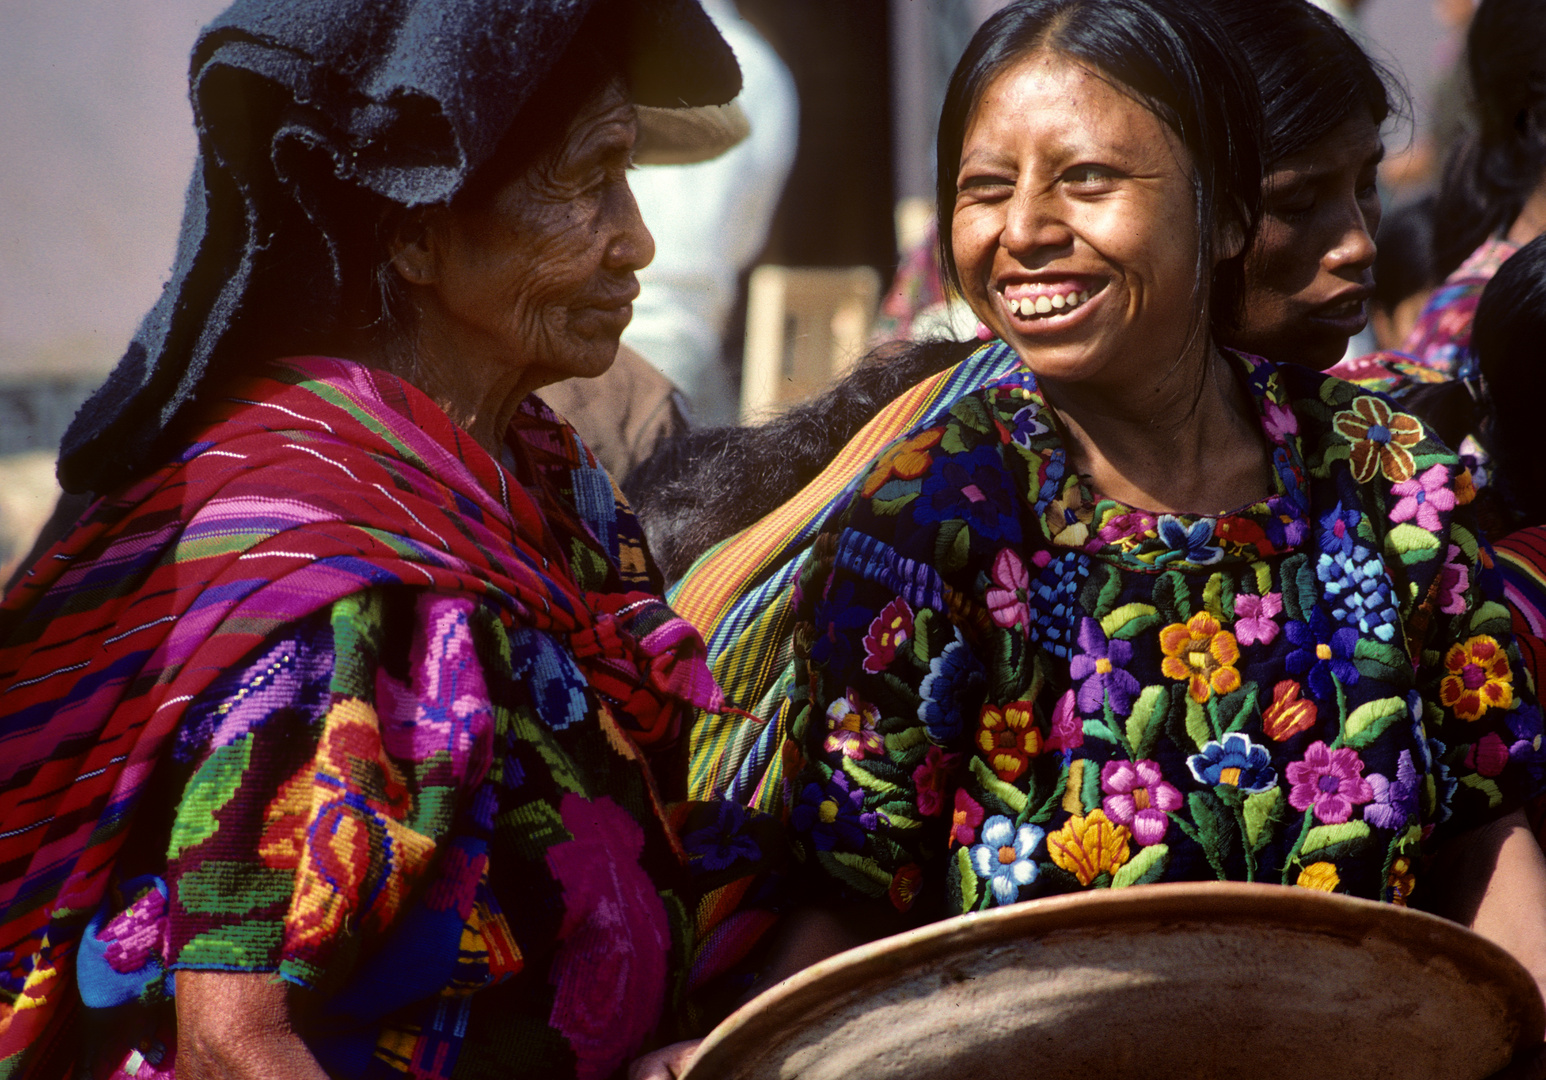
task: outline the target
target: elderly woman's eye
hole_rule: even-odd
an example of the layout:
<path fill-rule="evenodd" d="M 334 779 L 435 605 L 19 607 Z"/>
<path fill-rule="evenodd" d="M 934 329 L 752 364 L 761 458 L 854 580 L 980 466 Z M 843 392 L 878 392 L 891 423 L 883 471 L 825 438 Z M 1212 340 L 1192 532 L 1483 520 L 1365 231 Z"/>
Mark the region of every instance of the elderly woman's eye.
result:
<path fill-rule="evenodd" d="M 1062 178 L 1067 182 L 1078 185 L 1085 185 L 1103 183 L 1113 178 L 1114 174 L 1109 167 L 1086 163 L 1077 165 L 1065 171 Z"/>

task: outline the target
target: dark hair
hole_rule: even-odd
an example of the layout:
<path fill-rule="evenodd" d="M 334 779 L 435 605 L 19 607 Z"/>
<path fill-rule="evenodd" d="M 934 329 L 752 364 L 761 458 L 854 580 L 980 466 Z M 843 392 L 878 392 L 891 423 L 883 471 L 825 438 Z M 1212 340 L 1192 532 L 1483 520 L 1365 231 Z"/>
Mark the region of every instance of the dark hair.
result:
<path fill-rule="evenodd" d="M 1479 129 L 1458 142 L 1445 166 L 1436 212 L 1445 225 L 1435 240 L 1438 270 L 1445 276 L 1454 271 L 1487 237 L 1511 225 L 1546 171 L 1546 0 L 1482 0 L 1467 36 L 1466 61 Z"/>
<path fill-rule="evenodd" d="M 1389 312 L 1411 296 L 1433 288 L 1441 279 L 1437 272 L 1434 251 L 1435 225 L 1435 198 L 1431 194 L 1392 209 L 1381 220 L 1376 240 L 1377 252 L 1373 269 L 1375 285 L 1371 302 Z"/>
<path fill-rule="evenodd" d="M 770 513 L 815 478 L 860 428 L 903 391 L 931 375 L 959 363 L 981 346 L 981 342 L 889 343 L 872 351 L 840 382 L 825 393 L 757 426 L 698 429 L 666 442 L 627 476 L 621 486 L 644 527 L 651 551 L 669 582 L 679 578 L 702 552 Z"/>
<path fill-rule="evenodd" d="M 1397 77 L 1372 59 L 1334 17 L 1305 0 L 1201 0 L 1246 58 L 1260 92 L 1264 126 L 1265 158 L 1269 169 L 1273 163 L 1305 149 L 1363 110 L 1377 126 L 1407 101 Z"/>
<path fill-rule="evenodd" d="M 1546 234 L 1529 242 L 1505 262 L 1484 289 L 1475 312 L 1470 346 L 1479 361 L 1491 414 L 1491 429 L 1486 443 L 1493 456 L 1494 483 L 1524 525 L 1546 524 L 1546 461 L 1542 457 L 1539 440 L 1539 404 L 1546 396 Z"/>
<path fill-rule="evenodd" d="M 1262 200 L 1262 121 L 1257 89 L 1243 63 L 1212 16 L 1180 0 L 1018 0 L 989 18 L 974 36 L 951 77 L 942 111 L 937 144 L 937 203 L 940 256 L 948 286 L 959 294 L 961 285 L 952 250 L 952 221 L 963 140 L 973 113 L 988 83 L 1016 60 L 1046 49 L 1079 61 L 1146 106 L 1171 129 L 1192 157 L 1199 247 L 1195 296 L 1210 296 L 1213 322 L 1222 326 L 1232 322 L 1243 288 L 1244 253 L 1253 238 Z M 1213 267 L 1214 228 L 1227 222 L 1240 226 L 1246 243 L 1242 253 Z"/>

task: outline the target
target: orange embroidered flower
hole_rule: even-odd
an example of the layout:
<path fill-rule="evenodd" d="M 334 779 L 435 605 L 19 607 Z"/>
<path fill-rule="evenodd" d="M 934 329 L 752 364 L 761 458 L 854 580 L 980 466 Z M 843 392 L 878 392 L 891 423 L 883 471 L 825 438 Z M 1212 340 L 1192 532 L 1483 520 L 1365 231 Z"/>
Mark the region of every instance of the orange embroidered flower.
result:
<path fill-rule="evenodd" d="M 1298 886 L 1328 892 L 1334 892 L 1341 882 L 1334 862 L 1320 861 L 1310 865 L 1302 871 L 1296 882 Z"/>
<path fill-rule="evenodd" d="M 1170 678 L 1189 682 L 1189 694 L 1198 703 L 1206 702 L 1213 693 L 1223 694 L 1238 689 L 1242 683 L 1235 665 L 1239 658 L 1239 649 L 1234 634 L 1223 629 L 1213 616 L 1205 612 L 1198 612 L 1186 624 L 1174 623 L 1160 631 L 1160 642 L 1163 653 L 1162 672 Z"/>
<path fill-rule="evenodd" d="M 1127 827 L 1115 824 L 1108 819 L 1103 810 L 1095 809 L 1087 815 L 1071 817 L 1065 825 L 1047 838 L 1048 851 L 1054 863 L 1077 878 L 1081 885 L 1087 886 L 1102 872 L 1113 874 L 1128 861 L 1130 832 Z"/>
<path fill-rule="evenodd" d="M 1513 704 L 1512 675 L 1506 654 L 1493 637 L 1478 634 L 1462 644 L 1452 645 L 1445 656 L 1445 667 L 1448 672 L 1440 682 L 1440 700 L 1447 707 L 1452 708 L 1457 716 L 1469 721 L 1476 721 L 1490 708 L 1508 708 Z"/>
<path fill-rule="evenodd" d="M 1456 476 L 1453 482 L 1453 491 L 1458 505 L 1467 505 L 1476 499 L 1477 491 L 1473 476 L 1469 468 L 1462 468 L 1461 472 Z"/>
<path fill-rule="evenodd" d="M 1043 738 L 1040 730 L 1035 724 L 1030 701 L 1021 700 L 1002 707 L 990 704 L 982 706 L 976 740 L 977 746 L 996 775 L 1005 782 L 1011 782 L 1023 775 L 1028 768 L 1029 760 L 1043 752 Z"/>
<path fill-rule="evenodd" d="M 1351 407 L 1333 415 L 1334 430 L 1351 443 L 1350 463 L 1354 479 L 1365 484 L 1381 472 L 1389 480 L 1399 482 L 1409 480 L 1416 473 L 1416 464 L 1408 448 L 1420 442 L 1423 436 L 1423 426 L 1416 417 L 1394 410 L 1382 399 L 1362 395 L 1354 400 Z"/>
<path fill-rule="evenodd" d="M 1387 887 L 1390 891 L 1389 901 L 1399 906 L 1406 906 L 1408 899 L 1415 888 L 1415 876 L 1411 868 L 1411 862 L 1405 855 L 1393 860 L 1387 878 Z"/>
<path fill-rule="evenodd" d="M 863 497 L 870 497 L 892 479 L 916 479 L 927 471 L 931 459 L 927 451 L 939 443 L 943 435 L 943 429 L 936 428 L 922 432 L 893 445 L 882 454 L 871 469 L 862 486 L 860 492 Z"/>
<path fill-rule="evenodd" d="M 1266 708 L 1263 714 L 1264 733 L 1273 741 L 1284 741 L 1296 734 L 1313 726 L 1317 718 L 1317 707 L 1314 702 L 1300 698 L 1301 685 L 1294 680 L 1282 680 L 1275 685 L 1273 703 Z"/>

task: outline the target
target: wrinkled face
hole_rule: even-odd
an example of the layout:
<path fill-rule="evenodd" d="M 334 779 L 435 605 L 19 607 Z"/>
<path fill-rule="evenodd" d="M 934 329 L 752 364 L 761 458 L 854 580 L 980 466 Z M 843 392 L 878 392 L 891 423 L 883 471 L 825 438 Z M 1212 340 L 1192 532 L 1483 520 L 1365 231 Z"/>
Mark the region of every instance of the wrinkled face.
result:
<path fill-rule="evenodd" d="M 639 214 L 626 179 L 637 131 L 635 112 L 620 83 L 612 83 L 580 110 L 557 147 L 471 205 L 456 205 L 429 220 L 426 243 L 432 257 L 432 295 L 424 332 L 444 335 L 470 386 L 462 396 L 485 396 L 507 384 L 528 390 L 563 378 L 601 375 L 612 363 L 639 289 L 635 273 L 653 258 L 654 244 Z"/>
<path fill-rule="evenodd" d="M 1240 330 L 1231 334 L 1229 344 L 1280 362 L 1296 362 L 1320 370 L 1342 358 L 1349 338 L 1364 328 L 1376 249 L 1372 237 L 1378 227 L 1381 210 L 1376 184 L 1377 167 L 1384 153 L 1377 125 L 1366 115 L 1354 115 L 1301 152 L 1272 163 L 1264 182 L 1264 211 L 1255 241 L 1246 261 L 1245 295 Z"/>
<path fill-rule="evenodd" d="M 1084 67 L 1055 52 L 1038 52 L 1016 62 L 989 83 L 965 133 L 952 226 L 954 256 L 966 296 L 977 316 L 1015 348 L 1043 383 L 1078 383 L 1130 390 L 1163 378 L 1190 339 L 1198 302 L 1194 296 L 1198 244 L 1189 154 L 1158 116 Z"/>

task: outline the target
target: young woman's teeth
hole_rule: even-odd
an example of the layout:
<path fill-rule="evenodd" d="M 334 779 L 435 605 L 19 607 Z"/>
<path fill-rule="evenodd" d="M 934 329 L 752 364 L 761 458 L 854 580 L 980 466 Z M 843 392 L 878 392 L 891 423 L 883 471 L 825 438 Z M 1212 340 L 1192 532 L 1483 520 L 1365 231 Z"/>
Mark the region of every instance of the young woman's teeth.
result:
<path fill-rule="evenodd" d="M 1008 299 L 1008 307 L 1012 314 L 1024 317 L 1035 317 L 1075 308 L 1089 299 L 1090 294 L 1087 290 L 1074 293 Z"/>

